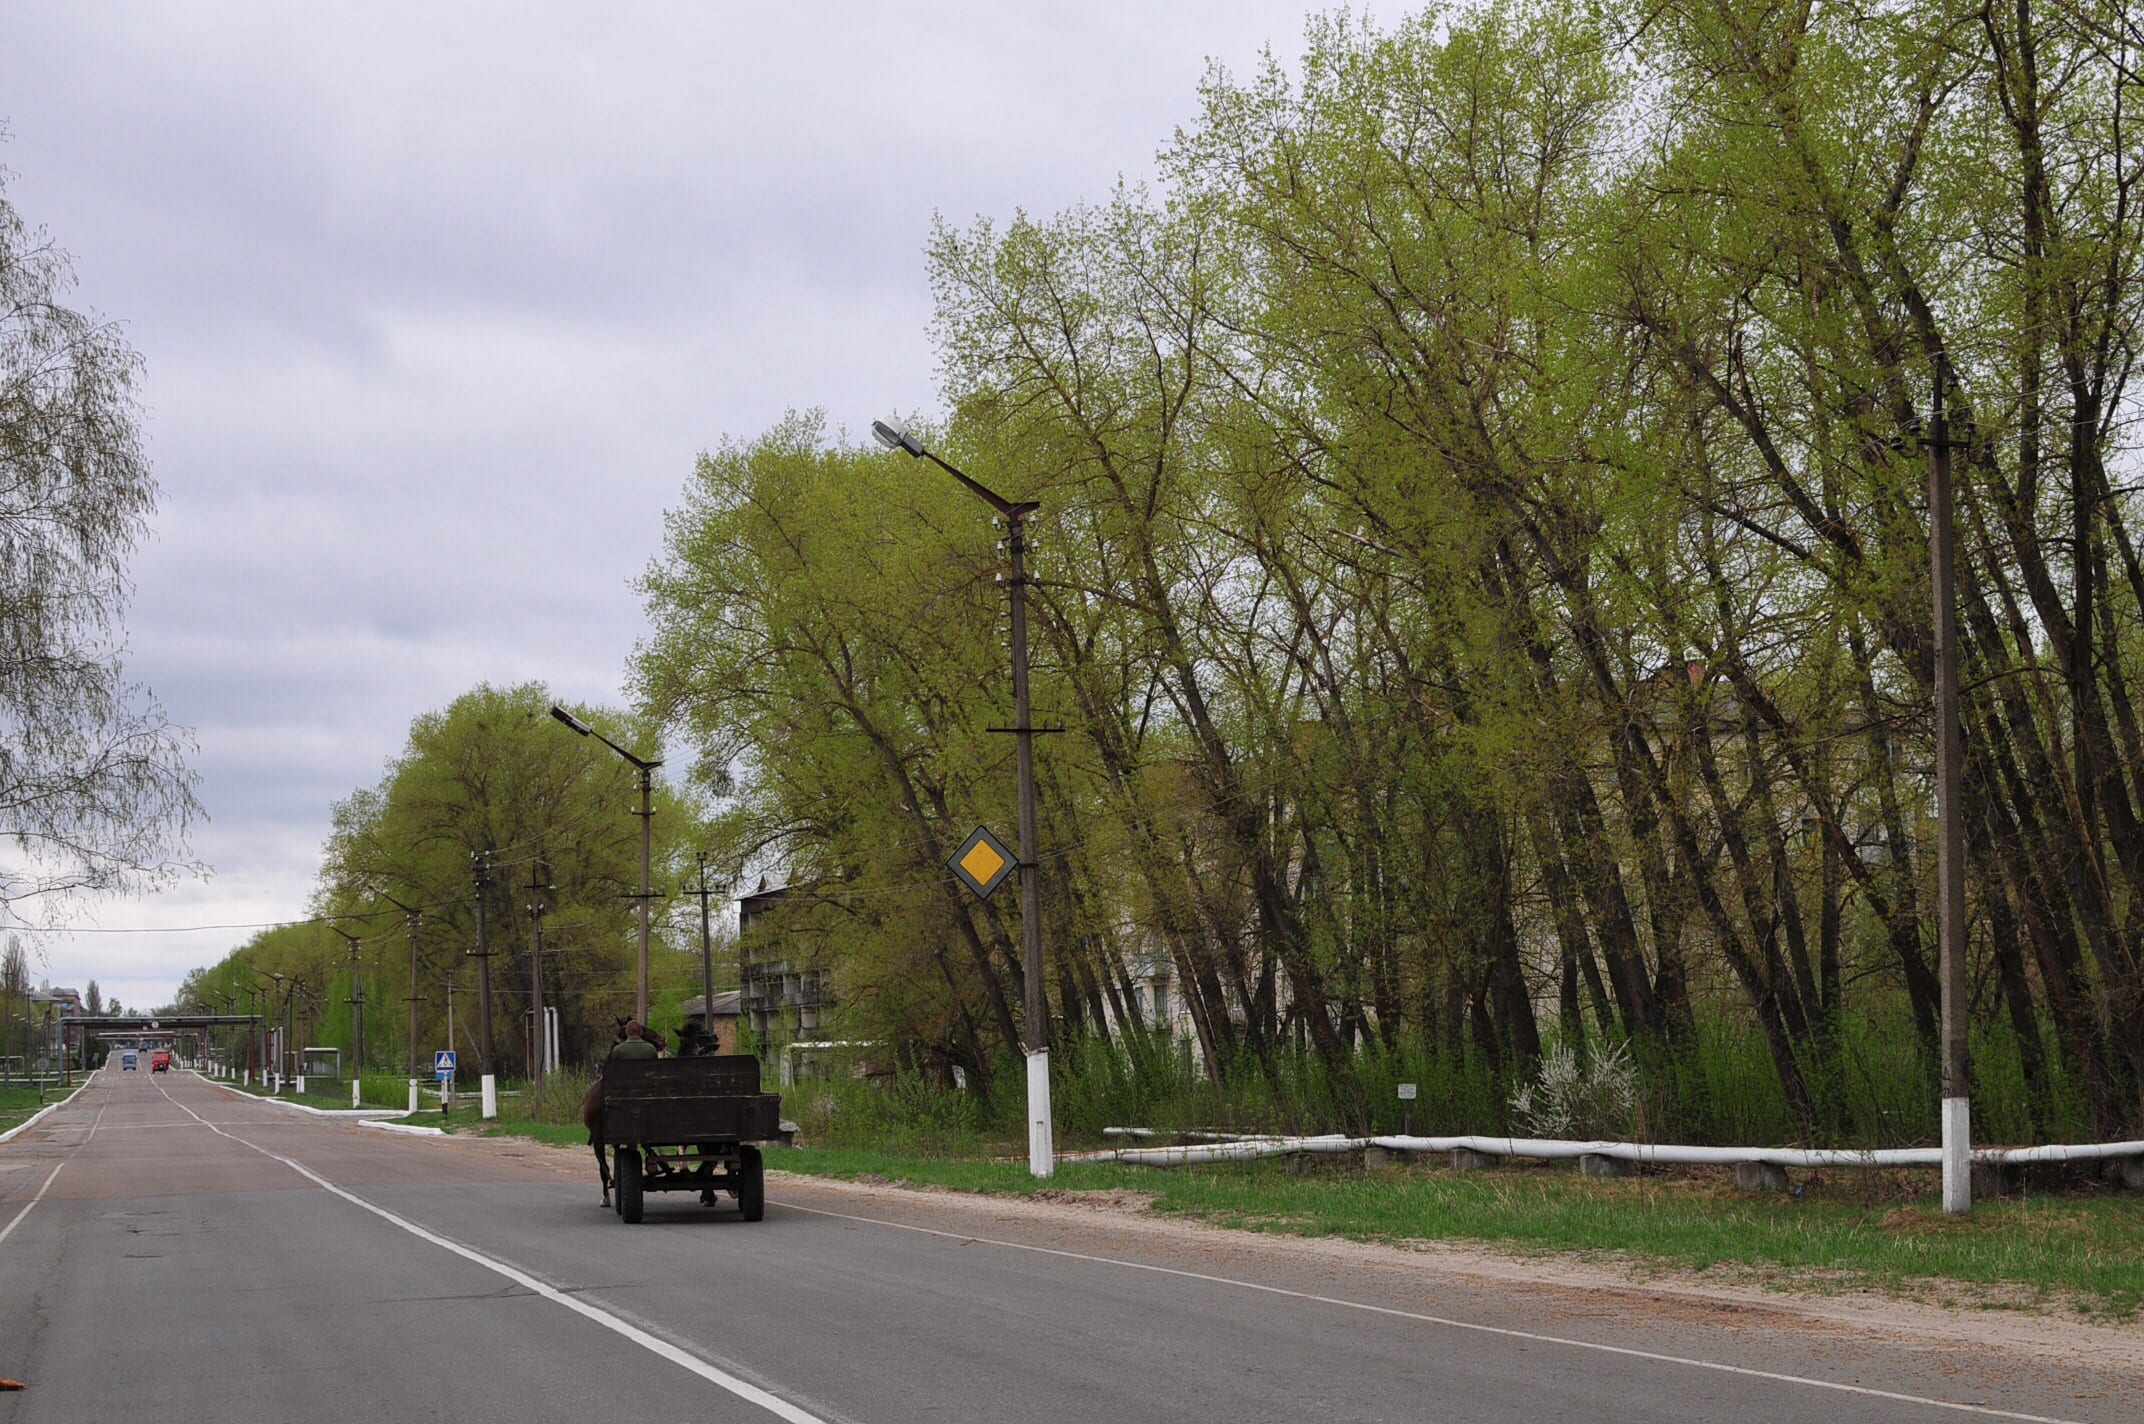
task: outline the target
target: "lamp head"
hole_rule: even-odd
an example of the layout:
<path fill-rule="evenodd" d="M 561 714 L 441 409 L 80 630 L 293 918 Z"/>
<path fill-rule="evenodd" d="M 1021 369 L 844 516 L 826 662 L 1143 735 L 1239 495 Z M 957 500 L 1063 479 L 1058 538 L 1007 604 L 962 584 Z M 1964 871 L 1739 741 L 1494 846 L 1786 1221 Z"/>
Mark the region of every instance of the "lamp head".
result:
<path fill-rule="evenodd" d="M 921 457 L 926 453 L 920 441 L 896 424 L 875 420 L 872 425 L 873 436 L 883 445 L 890 449 L 903 451 L 913 457 Z"/>
<path fill-rule="evenodd" d="M 591 735 L 592 729 L 572 714 L 560 706 L 554 704 L 550 710 L 550 715 L 582 736 Z"/>

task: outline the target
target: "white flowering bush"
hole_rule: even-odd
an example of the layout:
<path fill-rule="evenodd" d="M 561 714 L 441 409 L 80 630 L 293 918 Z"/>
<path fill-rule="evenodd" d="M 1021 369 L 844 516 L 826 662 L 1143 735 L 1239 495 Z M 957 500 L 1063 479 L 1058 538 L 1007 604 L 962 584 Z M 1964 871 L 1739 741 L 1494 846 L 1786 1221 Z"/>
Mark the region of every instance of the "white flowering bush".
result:
<path fill-rule="evenodd" d="M 1634 1120 L 1637 1097 L 1636 1069 L 1625 1047 L 1619 1044 L 1593 1054 L 1584 1065 L 1569 1045 L 1559 1044 L 1542 1056 L 1533 1078 L 1516 1089 L 1510 1104 L 1516 1132 L 1525 1137 L 1574 1140 L 1615 1140 L 1627 1136 Z"/>

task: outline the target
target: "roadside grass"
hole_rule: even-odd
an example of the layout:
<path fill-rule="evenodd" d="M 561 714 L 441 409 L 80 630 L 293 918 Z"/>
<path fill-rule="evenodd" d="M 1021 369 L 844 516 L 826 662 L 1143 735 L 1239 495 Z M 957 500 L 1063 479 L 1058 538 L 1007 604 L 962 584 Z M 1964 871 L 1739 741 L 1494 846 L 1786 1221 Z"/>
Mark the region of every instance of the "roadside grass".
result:
<path fill-rule="evenodd" d="M 1019 1145 L 949 1125 L 929 1132 L 897 1134 L 891 1146 L 805 1147 L 769 1153 L 769 1167 L 801 1174 L 1001 1195 L 1131 1192 L 1151 1199 L 1151 1209 L 1234 1229 L 1390 1243 L 1460 1242 L 1522 1253 L 1566 1253 L 1631 1270 L 1692 1270 L 1722 1281 L 1817 1293 L 1873 1291 L 1967 1308 L 2069 1310 L 2094 1318 L 2128 1322 L 2144 1311 L 2144 1196 L 2100 1189 L 1982 1202 L 1964 1219 L 1944 1216 L 1931 1173 L 1835 1171 L 1803 1178 L 1800 1196 L 1737 1191 L 1727 1172 L 1694 1169 L 1607 1180 L 1583 1177 L 1569 1164 L 1530 1164 L 1462 1174 L 1417 1165 L 1365 1170 L 1355 1158 L 1235 1163 L 1161 1169 L 1106 1163 L 1063 1163 L 1048 1183 L 1029 1177 Z M 500 1119 L 483 1123 L 471 1102 L 441 1125 L 460 1135 L 523 1137 L 559 1146 L 585 1148 L 586 1135 L 567 1103 L 578 1099 L 578 1080 L 541 1097 L 502 1099 Z"/>
<path fill-rule="evenodd" d="M 54 1086 L 45 1090 L 42 1098 L 35 1084 L 10 1083 L 0 1086 L 0 1132 L 4 1132 L 26 1120 L 46 1105 L 66 1096 L 71 1089 Z"/>
<path fill-rule="evenodd" d="M 326 1094 L 311 1092 L 300 1094 L 289 1091 L 270 1094 L 262 1084 L 246 1084 L 223 1079 L 212 1080 L 217 1086 L 254 1097 L 302 1104 L 311 1107 L 334 1110 L 350 1110 L 351 1104 L 347 1084 L 343 1084 L 339 1091 Z M 398 1103 L 391 1105 L 399 1108 L 405 1105 Z"/>
<path fill-rule="evenodd" d="M 1923 1181 L 1891 1175 L 1857 1184 L 1834 1176 L 1813 1181 L 1799 1198 L 1740 1192 L 1713 1174 L 1692 1173 L 1597 1181 L 1551 1165 L 1461 1174 L 1419 1168 L 1365 1169 L 1328 1161 L 1298 1167 L 1262 1162 L 1161 1169 L 1067 1162 L 1047 1184 L 1030 1178 L 1022 1161 L 928 1159 L 860 1149 L 801 1148 L 770 1158 L 770 1166 L 797 1173 L 1007 1195 L 1127 1191 L 1150 1195 L 1152 1209 L 1235 1229 L 1388 1243 L 1467 1242 L 1522 1252 L 1576 1253 L 1625 1265 L 1712 1273 L 1724 1280 L 1824 1293 L 1871 1290 L 1969 1308 L 2067 1309 L 2108 1320 L 2134 1320 L 2144 1302 L 2144 1199 L 2111 1191 L 1987 1201 L 1963 1219 L 1946 1217 Z"/>
<path fill-rule="evenodd" d="M 477 1096 L 457 1094 L 452 1112 L 441 1121 L 434 1102 L 427 1105 L 431 1110 L 420 1114 L 419 1120 L 457 1132 L 483 1136 L 524 1136 L 555 1145 L 587 1145 L 587 1134 L 580 1122 L 580 1103 L 593 1075 L 566 1067 L 550 1073 L 540 1086 L 518 1079 L 502 1083 L 498 1103 L 499 1117 L 486 1123 L 480 1117 Z"/>
<path fill-rule="evenodd" d="M 477 1096 L 457 1093 L 451 1113 L 440 1115 L 436 1099 L 428 1099 L 426 1107 L 413 1121 L 444 1128 L 450 1133 L 489 1137 L 519 1136 L 558 1146 L 587 1146 L 587 1134 L 580 1121 L 579 1105 L 592 1075 L 568 1067 L 551 1072 L 539 1088 L 519 1079 L 502 1083 L 498 1101 L 499 1117 L 489 1121 L 482 1120 Z"/>
<path fill-rule="evenodd" d="M 451 1134 L 485 1137 L 523 1137 L 556 1146 L 587 1148 L 587 1131 L 579 1125 L 502 1117 L 488 1122 L 479 1119 L 473 1104 L 441 1121 L 434 1115 L 421 1114 L 417 1120 L 427 1125 L 443 1127 Z"/>

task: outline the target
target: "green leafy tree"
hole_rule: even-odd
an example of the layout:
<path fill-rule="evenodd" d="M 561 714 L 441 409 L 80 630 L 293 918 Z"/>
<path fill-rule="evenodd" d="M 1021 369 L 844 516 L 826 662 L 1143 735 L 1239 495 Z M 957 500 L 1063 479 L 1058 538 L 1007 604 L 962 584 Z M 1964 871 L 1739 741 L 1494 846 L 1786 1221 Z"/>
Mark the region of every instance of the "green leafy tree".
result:
<path fill-rule="evenodd" d="M 1281 1089 L 1304 1054 L 1332 1087 L 1321 1112 L 1362 1116 L 1365 1055 L 1422 1051 L 1524 1083 L 1546 1047 L 1571 1074 L 1628 1045 L 1644 1122 L 1667 1130 L 1866 1139 L 1931 1130 L 1938 997 L 1927 895 L 1932 654 L 1924 479 L 1934 391 L 1953 420 L 1959 522 L 1975 1013 L 1999 1134 L 2124 1133 L 2144 1119 L 2144 614 L 2130 380 L 2142 317 L 2132 21 L 2108 5 L 1852 10 L 1682 0 L 1638 14 L 1523 3 L 1429 11 L 1382 30 L 1344 16 L 1313 21 L 1301 64 L 1209 78 L 1200 116 L 1163 155 L 1163 193 L 935 235 L 929 252 L 950 415 L 933 442 L 992 486 L 1034 501 L 1037 720 L 1066 727 L 1042 757 L 1045 912 L 1052 1015 L 1144 1053 L 1140 984 L 1166 971 L 1211 1075 Z M 1005 699 L 987 529 L 965 494 L 798 419 L 704 459 L 646 588 L 656 632 L 635 663 L 642 706 L 696 744 L 734 872 L 778 865 L 855 1014 L 924 1059 L 975 1064 L 1018 1040 L 1016 926 L 954 890 L 937 865 L 973 822 L 1006 822 Z M 1720 1044 L 1751 1045 L 1776 1101 L 1753 1114 L 1713 1067 Z"/>
<path fill-rule="evenodd" d="M 399 1002 L 409 990 L 407 921 L 388 896 L 419 911 L 420 985 L 433 1042 L 446 1042 L 441 982 L 452 976 L 461 986 L 456 1015 L 467 1033 L 479 1015 L 474 967 L 463 968 L 475 945 L 480 898 L 491 952 L 494 1044 L 503 1059 L 518 1059 L 534 938 L 530 906 L 543 905 L 545 1003 L 561 1009 L 565 1053 L 574 1060 L 590 1059 L 611 1036 L 613 1018 L 632 1011 L 637 946 L 632 898 L 639 888 L 639 830 L 628 811 L 637 801 L 633 769 L 595 740 L 573 735 L 550 717 L 551 694 L 540 684 L 479 688 L 413 723 L 407 744 L 379 783 L 336 804 L 315 909 L 358 937 L 375 1055 L 406 1034 Z M 679 886 L 700 835 L 694 806 L 665 784 L 655 798 L 653 877 L 658 889 Z M 330 950 L 316 983 L 339 983 L 329 1023 L 347 1023 L 350 967 L 348 943 L 331 934 L 311 939 Z M 655 749 L 644 727 L 601 708 L 574 709 L 618 744 Z M 688 956 L 659 941 L 651 952 L 660 987 L 684 979 Z"/>

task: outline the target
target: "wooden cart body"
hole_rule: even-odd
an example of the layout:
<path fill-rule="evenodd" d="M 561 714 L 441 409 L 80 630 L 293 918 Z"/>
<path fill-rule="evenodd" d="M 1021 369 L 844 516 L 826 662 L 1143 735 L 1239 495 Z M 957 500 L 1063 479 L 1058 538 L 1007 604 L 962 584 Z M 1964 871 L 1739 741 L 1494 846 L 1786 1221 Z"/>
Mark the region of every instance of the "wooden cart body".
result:
<path fill-rule="evenodd" d="M 779 1096 L 760 1091 L 759 1060 L 749 1054 L 686 1058 L 608 1061 L 603 1072 L 602 1134 L 605 1144 L 615 1151 L 618 1214 L 629 1223 L 641 1220 L 644 1192 L 698 1191 L 707 1205 L 718 1190 L 735 1196 L 747 1220 L 758 1221 L 763 1214 L 762 1159 L 757 1143 L 774 1140 L 780 1133 Z"/>

